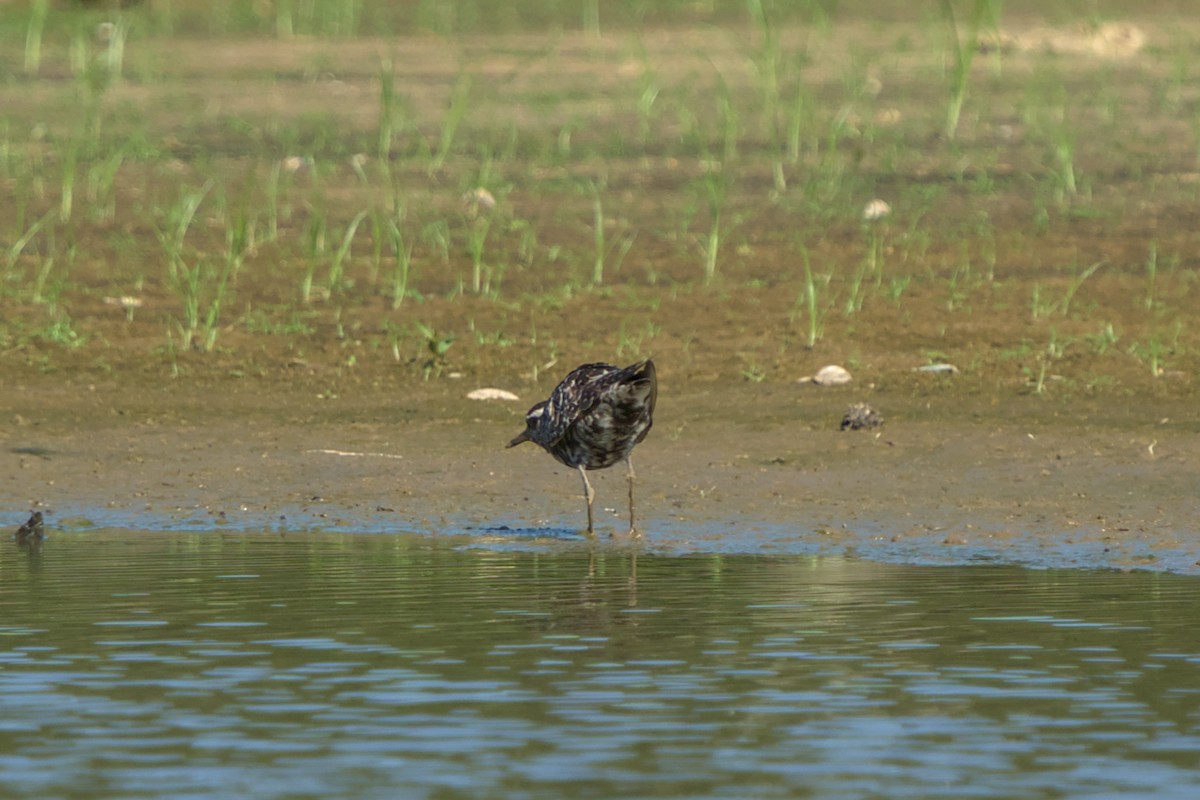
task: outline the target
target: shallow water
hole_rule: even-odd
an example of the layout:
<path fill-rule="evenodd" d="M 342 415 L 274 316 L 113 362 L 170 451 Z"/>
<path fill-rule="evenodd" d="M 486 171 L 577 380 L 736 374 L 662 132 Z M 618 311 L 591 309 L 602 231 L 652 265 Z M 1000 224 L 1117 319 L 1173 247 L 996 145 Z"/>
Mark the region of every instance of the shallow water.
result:
<path fill-rule="evenodd" d="M 619 549 L 512 552 L 428 537 L 344 534 L 155 533 L 104 531 L 55 535 L 37 552 L 6 544 L 0 554 L 0 795 L 47 797 L 618 797 L 1193 797 L 1200 782 L 1200 641 L 1194 622 L 1200 591 L 1196 578 L 1167 574 L 890 565 L 830 556 L 652 555 Z"/>

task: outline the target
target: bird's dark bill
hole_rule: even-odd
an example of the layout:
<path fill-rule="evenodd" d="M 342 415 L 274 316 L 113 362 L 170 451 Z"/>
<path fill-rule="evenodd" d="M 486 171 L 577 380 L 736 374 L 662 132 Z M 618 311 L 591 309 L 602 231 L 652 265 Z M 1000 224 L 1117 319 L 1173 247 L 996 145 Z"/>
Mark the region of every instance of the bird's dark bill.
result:
<path fill-rule="evenodd" d="M 524 431 L 512 439 L 506 446 L 506 448 L 510 448 L 530 440 L 527 431 Z"/>

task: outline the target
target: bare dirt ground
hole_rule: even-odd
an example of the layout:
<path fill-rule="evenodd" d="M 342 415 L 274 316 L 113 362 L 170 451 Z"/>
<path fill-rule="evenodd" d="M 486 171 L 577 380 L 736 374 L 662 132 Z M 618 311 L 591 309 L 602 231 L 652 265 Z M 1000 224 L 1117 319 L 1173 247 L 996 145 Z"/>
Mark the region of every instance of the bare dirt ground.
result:
<path fill-rule="evenodd" d="M 1116 413 L 1103 401 L 1047 414 L 1037 397 L 972 411 L 950 390 L 918 403 L 900 394 L 869 397 L 889 418 L 877 431 L 841 432 L 836 427 L 846 403 L 863 395 L 852 387 L 675 385 L 667 367 L 656 429 L 636 453 L 645 547 L 666 551 L 835 552 L 936 563 L 995 559 L 1044 566 L 1092 566 L 1200 572 L 1195 470 L 1200 441 L 1170 417 L 1179 407 L 1164 403 Z M 9 498 L 4 519 L 16 526 L 20 507 L 49 508 L 52 526 L 292 531 L 319 529 L 464 534 L 477 543 L 526 545 L 576 540 L 584 509 L 576 476 L 533 448 L 505 451 L 502 444 L 520 427 L 522 404 L 487 404 L 466 400 L 457 381 L 414 392 L 405 385 L 325 400 L 299 386 L 287 393 L 171 388 L 151 396 L 112 385 L 20 387 L 6 405 L 1 478 Z M 624 546 L 625 482 L 620 467 L 596 476 L 602 542 Z"/>

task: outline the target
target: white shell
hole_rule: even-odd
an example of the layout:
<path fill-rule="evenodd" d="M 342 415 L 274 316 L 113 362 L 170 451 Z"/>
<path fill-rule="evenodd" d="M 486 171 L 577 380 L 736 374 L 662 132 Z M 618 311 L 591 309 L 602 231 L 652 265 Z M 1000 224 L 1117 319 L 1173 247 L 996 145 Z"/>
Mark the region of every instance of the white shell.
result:
<path fill-rule="evenodd" d="M 961 371 L 955 365 L 948 363 L 936 363 L 924 365 L 914 368 L 914 371 L 925 373 L 942 374 L 947 374 L 956 375 Z"/>
<path fill-rule="evenodd" d="M 508 391 L 496 388 L 482 388 L 471 391 L 467 395 L 468 399 L 477 400 L 495 400 L 516 401 L 520 398 L 515 394 Z"/>
<path fill-rule="evenodd" d="M 813 383 L 818 385 L 827 386 L 840 385 L 848 383 L 852 380 L 852 376 L 845 368 L 835 365 L 829 365 L 822 368 L 814 375 L 807 379 Z"/>

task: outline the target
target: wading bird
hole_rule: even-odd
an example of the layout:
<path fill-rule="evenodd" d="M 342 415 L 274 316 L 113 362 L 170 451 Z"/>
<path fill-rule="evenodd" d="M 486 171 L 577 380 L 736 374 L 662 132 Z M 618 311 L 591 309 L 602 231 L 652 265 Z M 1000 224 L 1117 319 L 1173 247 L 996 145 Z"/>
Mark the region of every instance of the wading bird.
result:
<path fill-rule="evenodd" d="M 631 536 L 637 536 L 634 508 L 634 472 L 630 458 L 633 448 L 645 438 L 651 427 L 657 394 L 656 370 L 652 361 L 647 360 L 622 368 L 605 363 L 584 364 L 571 371 L 553 391 L 548 400 L 537 403 L 525 414 L 526 429 L 509 442 L 507 448 L 529 441 L 541 446 L 561 464 L 578 470 L 582 478 L 587 506 L 589 536 L 594 535 L 593 499 L 595 494 L 585 471 L 607 468 L 620 461 L 625 461 L 628 476 Z"/>

